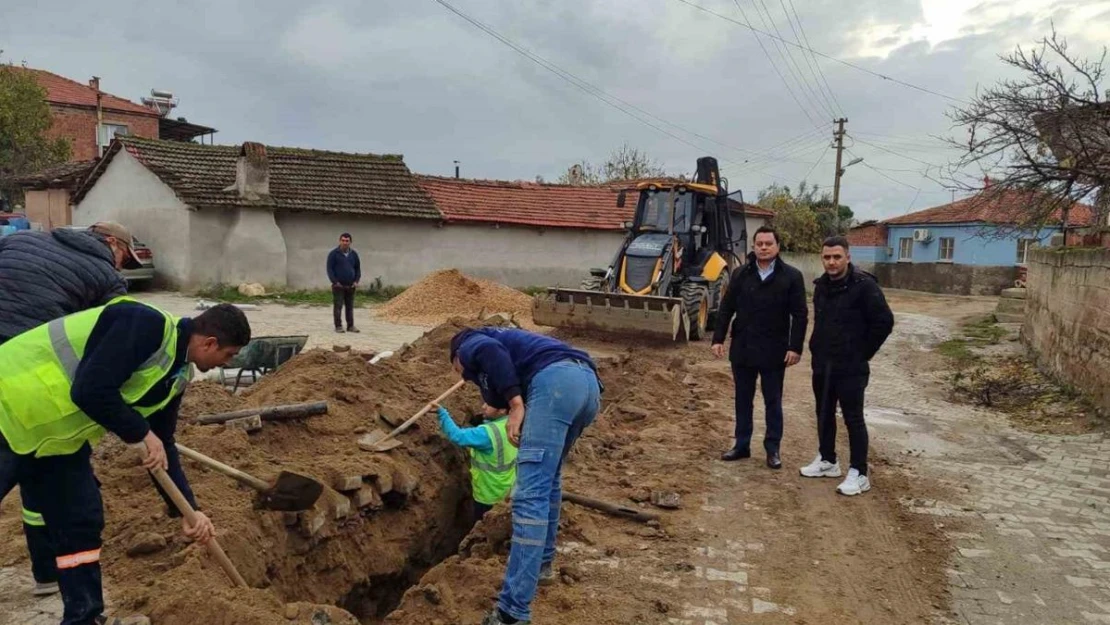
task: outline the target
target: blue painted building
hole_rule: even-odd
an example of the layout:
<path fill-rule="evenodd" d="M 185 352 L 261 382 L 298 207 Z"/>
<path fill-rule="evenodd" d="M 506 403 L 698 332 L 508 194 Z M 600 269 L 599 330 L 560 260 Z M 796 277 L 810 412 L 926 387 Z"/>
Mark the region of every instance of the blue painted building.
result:
<path fill-rule="evenodd" d="M 980 195 L 886 220 L 862 224 L 849 233 L 853 260 L 862 263 L 941 263 L 978 266 L 1009 267 L 1024 265 L 1029 248 L 1035 245 L 1046 246 L 1062 243 L 1063 231 L 1060 225 L 1049 225 L 1037 231 L 1013 232 L 1013 226 L 1021 210 L 1019 193 L 991 193 L 989 197 Z M 1086 206 L 1077 205 L 1085 210 L 1074 210 L 1070 220 L 1074 226 L 1083 225 L 1091 218 Z"/>

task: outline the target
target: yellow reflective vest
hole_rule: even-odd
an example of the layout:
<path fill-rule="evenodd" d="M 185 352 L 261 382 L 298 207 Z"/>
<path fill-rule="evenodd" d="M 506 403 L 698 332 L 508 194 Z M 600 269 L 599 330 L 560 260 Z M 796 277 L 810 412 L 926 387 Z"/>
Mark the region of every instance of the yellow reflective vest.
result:
<path fill-rule="evenodd" d="M 117 297 L 107 304 L 59 318 L 16 336 L 0 347 L 0 431 L 14 453 L 39 457 L 73 454 L 87 442 L 94 446 L 107 431 L 76 407 L 71 398 L 72 383 L 85 352 L 86 343 L 100 316 L 108 307 L 125 302 L 138 303 L 151 308 L 162 314 L 165 320 L 161 345 L 157 351 L 133 373 L 120 389 L 121 398 L 145 418 L 167 405 L 185 391 L 193 369 L 187 364 L 167 397 L 156 405 L 139 407 L 134 405 L 172 370 L 178 343 L 177 319 L 168 313 L 128 297 Z"/>
<path fill-rule="evenodd" d="M 507 434 L 507 416 L 481 425 L 489 434 L 494 448 L 489 452 L 481 452 L 473 448 L 470 449 L 471 460 L 470 467 L 474 500 L 485 505 L 493 505 L 505 499 L 512 490 L 516 477 L 516 463 L 518 450 L 509 442 Z"/>

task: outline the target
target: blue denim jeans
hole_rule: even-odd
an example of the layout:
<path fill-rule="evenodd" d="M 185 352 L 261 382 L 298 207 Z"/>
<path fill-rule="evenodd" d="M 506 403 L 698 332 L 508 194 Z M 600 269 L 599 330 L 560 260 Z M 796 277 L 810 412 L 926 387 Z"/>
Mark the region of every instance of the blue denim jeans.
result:
<path fill-rule="evenodd" d="M 563 463 L 574 443 L 596 417 L 600 402 L 600 389 L 596 375 L 588 365 L 575 361 L 562 361 L 544 368 L 531 381 L 525 402 L 526 410 L 517 461 L 516 488 L 512 503 L 513 532 L 509 557 L 498 606 L 506 614 L 523 621 L 531 621 L 530 606 L 536 593 L 541 566 L 554 560 L 561 504 L 561 472 Z"/>

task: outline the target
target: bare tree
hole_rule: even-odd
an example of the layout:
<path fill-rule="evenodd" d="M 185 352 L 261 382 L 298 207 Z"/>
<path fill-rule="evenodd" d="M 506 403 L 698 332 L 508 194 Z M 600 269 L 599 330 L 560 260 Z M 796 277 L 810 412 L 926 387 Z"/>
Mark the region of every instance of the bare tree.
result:
<path fill-rule="evenodd" d="M 1077 201 L 1095 205 L 1096 224 L 1105 225 L 1110 195 L 1110 103 L 1103 84 L 1106 49 L 1098 60 L 1081 59 L 1070 53 L 1065 39 L 1054 32 L 1030 52 L 1020 47 L 1001 61 L 1021 74 L 1016 78 L 1003 80 L 977 94 L 968 105 L 953 109 L 949 114 L 955 125 L 966 130 L 966 140 L 955 138 L 948 140 L 963 153 L 950 167 L 947 177 L 950 188 L 974 194 L 966 209 L 974 211 L 978 203 L 992 206 L 992 212 L 1002 223 L 992 229 L 997 236 L 1011 236 L 1016 232 L 1035 232 L 1050 224 L 1075 225 L 1074 213 Z"/>
<path fill-rule="evenodd" d="M 603 165 L 597 167 L 586 161 L 572 167 L 559 178 L 561 184 L 594 185 L 623 180 L 629 180 L 665 176 L 666 172 L 662 166 L 648 157 L 646 153 L 624 143 L 620 148 L 613 151 Z"/>

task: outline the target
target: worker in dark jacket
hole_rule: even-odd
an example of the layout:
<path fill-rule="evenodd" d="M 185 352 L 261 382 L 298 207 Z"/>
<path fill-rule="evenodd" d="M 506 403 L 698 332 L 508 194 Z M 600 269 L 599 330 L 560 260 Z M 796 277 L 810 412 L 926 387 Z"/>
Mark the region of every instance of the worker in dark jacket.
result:
<path fill-rule="evenodd" d="M 805 477 L 840 477 L 841 473 L 836 454 L 836 407 L 839 402 L 849 434 L 850 468 L 847 478 L 836 489 L 843 495 L 858 495 L 872 488 L 867 467 L 869 438 L 864 418 L 864 397 L 870 374 L 869 362 L 893 331 L 893 315 L 874 276 L 851 265 L 849 242 L 843 237 L 832 237 L 823 242 L 822 257 L 825 273 L 815 281 L 814 298 L 815 323 L 810 342 L 813 373 L 813 385 L 817 414 L 819 453 L 814 461 L 800 470 Z"/>
<path fill-rule="evenodd" d="M 531 622 L 530 606 L 540 582 L 554 581 L 553 564 L 562 498 L 561 473 L 564 460 L 579 436 L 594 420 L 598 411 L 602 389 L 595 365 L 588 354 L 550 337 L 517 329 L 482 328 L 463 330 L 452 338 L 450 358 L 455 369 L 463 378 L 478 385 L 485 403 L 493 408 L 508 410 L 507 434 L 511 443 L 518 447 L 516 489 L 512 504 L 512 546 L 497 606 L 483 621 L 483 625 L 507 625 Z"/>
<path fill-rule="evenodd" d="M 194 319 L 180 319 L 124 296 L 107 304 L 58 319 L 20 334 L 0 348 L 0 500 L 18 482 L 26 502 L 33 502 L 43 517 L 54 548 L 64 609 L 62 625 L 119 624 L 120 619 L 104 619 L 100 563 L 104 517 L 99 487 L 91 463 L 92 448 L 109 431 L 128 444 L 143 446 L 145 469 L 163 468 L 192 507 L 197 507 L 177 454 L 174 437 L 181 399 L 196 367 L 202 372 L 227 363 L 250 339 L 250 327 L 243 312 L 227 303 L 211 308 Z M 205 544 L 215 535 L 211 521 L 199 511 L 194 521 L 182 520 L 185 535 Z M 171 499 L 159 488 L 172 516 L 181 516 Z"/>
<path fill-rule="evenodd" d="M 21 231 L 0 239 L 0 343 L 22 332 L 62 316 L 100 305 L 127 292 L 126 283 L 118 269 L 136 269 L 142 267 L 132 248 L 132 237 L 127 229 L 116 223 L 102 221 L 85 230 L 57 229 L 50 232 Z"/>
<path fill-rule="evenodd" d="M 141 266 L 132 248 L 132 236 L 127 229 L 116 223 L 100 222 L 86 230 L 58 229 L 48 233 L 25 231 L 0 238 L 0 344 L 30 329 L 57 318 L 106 303 L 112 298 L 126 293 L 126 283 L 117 270 L 123 268 L 137 268 Z M 44 596 L 58 592 L 55 558 L 41 513 L 34 505 L 29 505 L 24 497 L 22 512 L 24 534 L 30 556 L 35 595 Z"/>
<path fill-rule="evenodd" d="M 341 322 L 341 313 L 346 307 L 346 317 L 347 331 L 356 333 L 360 332 L 354 324 L 354 295 L 361 278 L 361 268 L 359 254 L 351 248 L 352 236 L 348 233 L 343 233 L 339 239 L 339 245 L 329 253 L 326 265 L 327 274 L 332 286 L 333 298 L 333 316 L 336 333 L 344 332 Z"/>
<path fill-rule="evenodd" d="M 780 244 L 776 230 L 764 225 L 754 233 L 754 249 L 745 265 L 734 273 L 720 307 L 712 345 L 713 354 L 720 359 L 724 354 L 724 341 L 731 326 L 732 338 L 729 354 L 734 378 L 736 423 L 734 446 L 722 456 L 722 460 L 733 461 L 750 457 L 750 444 L 753 433 L 753 405 L 757 375 L 760 380 L 765 409 L 766 427 L 764 442 L 768 466 L 773 469 L 781 469 L 780 446 L 783 430 L 782 396 L 786 369 L 800 361 L 807 323 L 806 293 L 802 273 L 779 258 Z"/>

